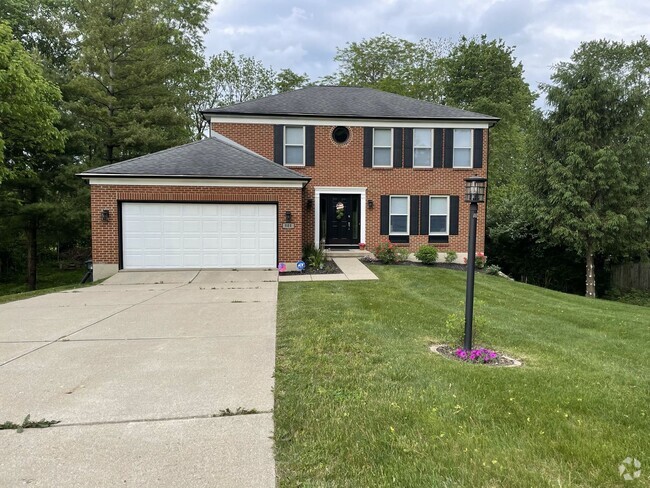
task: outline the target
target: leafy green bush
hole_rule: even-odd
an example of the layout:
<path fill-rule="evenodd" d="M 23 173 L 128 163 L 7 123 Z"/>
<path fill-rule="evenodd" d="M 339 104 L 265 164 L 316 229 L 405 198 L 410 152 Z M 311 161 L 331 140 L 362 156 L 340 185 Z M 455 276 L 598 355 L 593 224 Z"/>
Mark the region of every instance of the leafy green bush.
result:
<path fill-rule="evenodd" d="M 486 274 L 493 275 L 498 275 L 502 271 L 501 270 L 500 266 L 493 264 L 494 265 L 489 265 L 485 267 L 485 270 Z"/>
<path fill-rule="evenodd" d="M 325 249 L 319 249 L 313 248 L 310 253 L 307 257 L 307 263 L 310 268 L 317 269 L 322 269 L 325 265 L 326 260 Z"/>
<path fill-rule="evenodd" d="M 398 247 L 391 243 L 382 243 L 374 250 L 375 257 L 385 264 L 394 264 L 405 260 L 408 256 L 408 250 L 404 248 Z"/>
<path fill-rule="evenodd" d="M 455 251 L 448 251 L 446 254 L 445 258 L 445 262 L 450 264 L 455 262 L 457 258 L 457 252 Z"/>
<path fill-rule="evenodd" d="M 425 264 L 432 264 L 436 263 L 438 255 L 438 251 L 436 247 L 428 245 L 422 245 L 419 249 L 415 254 L 416 258 Z"/>

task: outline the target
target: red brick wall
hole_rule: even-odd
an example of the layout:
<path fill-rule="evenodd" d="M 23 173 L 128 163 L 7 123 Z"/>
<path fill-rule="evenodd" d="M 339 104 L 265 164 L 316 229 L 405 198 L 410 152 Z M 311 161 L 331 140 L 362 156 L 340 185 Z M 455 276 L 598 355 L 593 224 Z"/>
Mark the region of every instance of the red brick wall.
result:
<path fill-rule="evenodd" d="M 298 188 L 237 188 L 181 186 L 177 187 L 161 186 L 129 186 L 91 185 L 91 196 L 92 250 L 94 263 L 115 264 L 119 263 L 118 232 L 118 201 L 159 201 L 182 202 L 276 202 L 278 206 L 278 260 L 290 263 L 298 261 L 301 257 L 302 251 L 301 237 L 302 233 L 302 190 Z M 282 229 L 286 210 L 292 211 L 292 221 L 296 226 L 292 229 Z M 105 222 L 101 220 L 101 211 L 108 208 L 110 215 L 109 221 Z"/>
<path fill-rule="evenodd" d="M 392 168 L 363 168 L 363 127 L 351 127 L 351 138 L 342 146 L 332 141 L 331 134 L 334 126 L 316 126 L 315 131 L 315 165 L 311 167 L 290 168 L 313 178 L 304 191 L 304 199 L 314 199 L 314 186 L 367 187 L 367 200 L 374 200 L 374 209 L 366 209 L 366 243 L 370 251 L 381 242 L 386 242 L 389 237 L 380 235 L 380 196 L 393 194 L 416 195 L 456 195 L 460 197 L 459 223 L 459 235 L 449 236 L 449 244 L 433 244 L 442 251 L 453 250 L 457 252 L 467 252 L 469 204 L 463 202 L 465 178 L 472 175 L 487 176 L 487 153 L 488 137 L 484 137 L 483 164 L 482 169 L 462 169 L 432 168 L 428 169 Z M 273 159 L 273 124 L 213 123 L 211 129 L 268 158 Z M 302 239 L 306 242 L 314 242 L 314 210 L 305 211 Z M 485 204 L 479 206 L 477 252 L 483 252 L 485 229 Z M 414 253 L 422 244 L 428 244 L 428 236 L 410 236 L 408 248 Z"/>

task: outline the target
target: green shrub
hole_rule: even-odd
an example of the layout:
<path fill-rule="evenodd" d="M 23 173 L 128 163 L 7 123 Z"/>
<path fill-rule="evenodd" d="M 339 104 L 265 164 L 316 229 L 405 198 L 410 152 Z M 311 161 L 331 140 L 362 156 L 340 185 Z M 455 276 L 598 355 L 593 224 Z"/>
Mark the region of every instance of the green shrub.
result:
<path fill-rule="evenodd" d="M 455 262 L 457 258 L 457 252 L 453 251 L 448 251 L 446 254 L 445 258 L 445 262 L 450 264 Z"/>
<path fill-rule="evenodd" d="M 487 259 L 484 254 L 485 253 L 477 253 L 475 256 L 475 267 L 478 269 L 482 269 L 486 266 Z M 466 265 L 468 261 L 467 258 L 464 258 L 464 262 Z"/>
<path fill-rule="evenodd" d="M 435 246 L 423 245 L 419 249 L 415 255 L 417 259 L 426 264 L 432 264 L 436 263 L 438 255 L 438 251 Z"/>
<path fill-rule="evenodd" d="M 500 275 L 498 274 L 502 271 L 501 270 L 500 266 L 496 265 L 489 265 L 485 267 L 485 270 L 486 274 L 493 275 Z"/>
<path fill-rule="evenodd" d="M 308 262 L 309 257 L 317 250 L 314 244 L 314 243 L 309 242 L 311 243 L 308 243 L 303 245 L 302 258 L 303 261 Z"/>
<path fill-rule="evenodd" d="M 325 249 L 319 249 L 313 248 L 310 253 L 307 257 L 307 263 L 310 268 L 317 269 L 322 269 L 325 265 L 326 260 Z"/>
<path fill-rule="evenodd" d="M 408 256 L 408 249 L 398 247 L 391 243 L 383 243 L 376 247 L 374 254 L 376 258 L 385 264 L 392 264 L 400 262 L 405 260 Z"/>

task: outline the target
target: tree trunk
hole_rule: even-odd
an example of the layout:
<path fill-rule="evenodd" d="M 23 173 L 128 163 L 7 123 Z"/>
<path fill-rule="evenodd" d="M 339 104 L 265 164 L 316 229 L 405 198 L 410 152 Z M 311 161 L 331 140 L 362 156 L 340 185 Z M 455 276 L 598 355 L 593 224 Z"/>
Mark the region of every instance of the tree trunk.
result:
<path fill-rule="evenodd" d="M 594 255 L 592 246 L 588 243 L 586 253 L 586 297 L 591 298 L 596 298 L 596 285 L 595 274 Z"/>
<path fill-rule="evenodd" d="M 31 219 L 27 224 L 27 228 L 25 229 L 27 241 L 27 284 L 29 290 L 35 290 L 37 282 L 37 223 Z"/>

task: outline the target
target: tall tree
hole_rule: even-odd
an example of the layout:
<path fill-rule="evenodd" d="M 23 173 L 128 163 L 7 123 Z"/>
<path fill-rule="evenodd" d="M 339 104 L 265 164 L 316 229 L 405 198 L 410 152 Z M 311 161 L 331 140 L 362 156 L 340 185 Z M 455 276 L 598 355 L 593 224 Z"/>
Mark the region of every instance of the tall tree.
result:
<path fill-rule="evenodd" d="M 490 40 L 484 35 L 479 38 L 470 38 L 462 37 L 458 43 L 452 47 L 448 57 L 441 62 L 444 68 L 444 100 L 446 104 L 473 111 L 499 117 L 500 121 L 490 132 L 489 158 L 490 162 L 490 181 L 491 189 L 513 182 L 521 173 L 523 165 L 527 158 L 527 136 L 536 97 L 523 78 L 523 66 L 514 56 L 514 47 L 507 46 L 502 40 Z"/>
<path fill-rule="evenodd" d="M 538 212 L 540 226 L 545 230 L 549 239 L 570 246 L 583 256 L 586 264 L 586 297 L 595 297 L 596 290 L 594 258 L 597 253 L 621 253 L 640 246 L 647 246 L 650 229 L 649 193 L 650 179 L 650 45 L 644 39 L 628 44 L 603 40 L 584 43 L 572 54 L 571 61 L 557 64 L 550 84 L 542 86 L 550 108 L 538 134 L 540 155 L 532 168 L 531 188 L 536 198 L 534 205 Z"/>
<path fill-rule="evenodd" d="M 53 208 L 45 196 L 47 183 L 58 170 L 54 153 L 63 149 L 64 136 L 56 127 L 60 115 L 55 106 L 62 98 L 58 88 L 46 80 L 40 66 L 25 50 L 21 43 L 13 37 L 11 28 L 5 23 L 0 23 L 0 208 L 5 218 L 2 223 L 2 231 L 21 229 L 24 233 L 27 245 L 27 282 L 30 289 L 36 288 L 37 240 L 39 226 Z"/>
<path fill-rule="evenodd" d="M 343 48 L 337 48 L 337 53 L 334 59 L 339 65 L 338 71 L 332 75 L 324 78 L 322 82 L 353 86 L 369 87 L 433 102 L 440 102 L 442 95 L 442 73 L 438 65 L 440 60 L 448 50 L 448 42 L 443 40 L 422 39 L 416 43 L 386 34 L 382 34 L 373 38 L 349 43 Z"/>
<path fill-rule="evenodd" d="M 242 55 L 237 56 L 228 50 L 211 57 L 207 63 L 201 56 L 195 59 L 193 74 L 188 78 L 186 91 L 189 95 L 190 102 L 189 106 L 192 113 L 195 139 L 200 139 L 206 135 L 207 123 L 200 112 L 208 108 L 225 106 L 267 96 L 277 92 L 289 91 L 302 87 L 309 83 L 309 79 L 306 74 L 300 75 L 289 69 L 284 69 L 276 73 L 272 67 L 268 67 L 255 58 Z"/>
<path fill-rule="evenodd" d="M 113 162 L 187 142 L 191 137 L 192 123 L 187 110 L 186 78 L 195 67 L 196 54 L 201 48 L 201 37 L 212 0 L 75 0 L 74 30 L 78 38 L 78 59 L 73 65 L 75 76 L 65 89 L 69 99 L 77 100 L 70 104 L 70 109 L 78 117 L 80 129 L 88 139 L 87 159 L 94 165 Z"/>
<path fill-rule="evenodd" d="M 286 92 L 302 88 L 310 84 L 310 77 L 305 72 L 301 75 L 296 73 L 290 69 L 286 68 L 276 74 L 275 81 L 275 90 L 279 93 Z"/>

